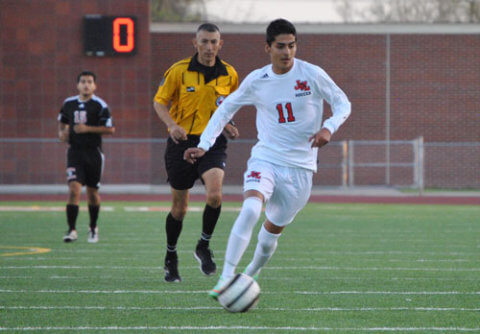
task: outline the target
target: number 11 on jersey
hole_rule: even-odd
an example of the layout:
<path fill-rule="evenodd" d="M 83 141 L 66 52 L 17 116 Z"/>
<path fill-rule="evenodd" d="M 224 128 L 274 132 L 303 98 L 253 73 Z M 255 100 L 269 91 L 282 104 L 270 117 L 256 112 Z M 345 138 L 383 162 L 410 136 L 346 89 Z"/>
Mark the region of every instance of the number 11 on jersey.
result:
<path fill-rule="evenodd" d="M 294 122 L 295 120 L 292 109 L 292 106 L 290 102 L 288 102 L 285 104 L 285 108 L 287 111 L 287 119 L 285 119 L 284 113 L 284 109 L 282 104 L 278 104 L 277 103 L 276 108 L 279 114 L 279 123 Z"/>

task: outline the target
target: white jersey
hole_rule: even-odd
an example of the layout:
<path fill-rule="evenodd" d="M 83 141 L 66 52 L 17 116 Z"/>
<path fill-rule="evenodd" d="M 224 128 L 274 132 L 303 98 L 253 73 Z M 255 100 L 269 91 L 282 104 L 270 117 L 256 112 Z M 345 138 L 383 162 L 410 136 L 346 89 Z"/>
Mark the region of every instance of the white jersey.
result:
<path fill-rule="evenodd" d="M 227 97 L 215 112 L 201 136 L 198 146 L 206 151 L 212 146 L 216 138 L 241 106 L 248 105 L 254 105 L 257 110 L 256 118 L 257 136 L 258 141 L 252 149 L 251 156 L 260 159 L 282 166 L 298 167 L 316 171 L 318 166 L 316 162 L 318 148 L 312 148 L 309 138 L 319 131 L 321 127 L 326 128 L 333 134 L 348 117 L 351 111 L 351 104 L 344 93 L 320 67 L 298 59 L 294 59 L 294 65 L 290 71 L 280 75 L 273 72 L 271 64 L 250 73 L 244 80 L 236 91 Z M 323 106 L 323 99 L 331 105 L 333 115 L 322 124 Z"/>

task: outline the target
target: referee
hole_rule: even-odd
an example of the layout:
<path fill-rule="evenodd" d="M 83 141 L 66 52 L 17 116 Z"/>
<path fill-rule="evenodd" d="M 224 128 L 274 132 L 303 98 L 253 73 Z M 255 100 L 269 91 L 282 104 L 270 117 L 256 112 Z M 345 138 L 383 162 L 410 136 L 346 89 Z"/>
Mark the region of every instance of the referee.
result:
<path fill-rule="evenodd" d="M 90 222 L 87 241 L 91 243 L 98 243 L 98 232 L 97 221 L 100 209 L 100 199 L 98 191 L 104 164 L 104 156 L 101 150 L 102 134 L 113 134 L 115 130 L 108 106 L 103 100 L 94 94 L 96 87 L 96 77 L 94 73 L 89 71 L 82 71 L 77 78 L 77 87 L 79 95 L 70 97 L 65 100 L 58 116 L 58 134 L 61 141 L 68 143 L 67 158 L 67 180 L 69 188 L 69 195 L 66 212 L 69 229 L 63 238 L 64 242 L 74 242 L 78 237 L 76 227 L 80 198 L 83 185 L 86 184 Z"/>
<path fill-rule="evenodd" d="M 167 247 L 165 261 L 165 282 L 180 282 L 181 278 L 178 271 L 178 258 L 176 250 L 177 242 L 182 229 L 182 223 L 187 211 L 189 199 L 189 191 L 197 179 L 201 180 L 206 190 L 206 203 L 203 213 L 202 232 L 194 252 L 195 258 L 199 261 L 201 270 L 206 276 L 216 273 L 216 265 L 213 261 L 209 243 L 221 211 L 222 187 L 226 157 L 227 140 L 224 135 L 220 135 L 210 151 L 193 165 L 186 162 L 183 158 L 183 152 L 190 147 L 196 147 L 199 142 L 199 138 L 216 109 L 223 99 L 238 88 L 238 75 L 233 67 L 219 58 L 218 54 L 223 44 L 218 27 L 211 23 L 204 23 L 198 27 L 193 43 L 196 52 L 192 57 L 181 60 L 172 65 L 165 73 L 154 99 L 154 108 L 162 122 L 168 127 L 169 133 L 165 155 L 166 171 L 171 188 L 172 200 L 171 210 L 166 219 Z M 238 129 L 232 124 L 228 124 L 224 130 L 224 134 L 231 139 L 238 137 Z"/>

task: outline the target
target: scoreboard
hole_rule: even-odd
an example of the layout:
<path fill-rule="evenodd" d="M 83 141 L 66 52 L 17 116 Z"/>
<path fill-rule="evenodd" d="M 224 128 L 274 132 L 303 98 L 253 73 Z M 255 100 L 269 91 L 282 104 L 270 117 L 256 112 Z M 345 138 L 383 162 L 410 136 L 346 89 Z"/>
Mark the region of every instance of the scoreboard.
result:
<path fill-rule="evenodd" d="M 84 51 L 86 56 L 96 56 L 100 57 L 107 56 L 126 56 L 136 54 L 137 48 L 137 19 L 133 16 L 104 16 L 96 15 L 85 15 L 83 21 L 83 31 Z"/>

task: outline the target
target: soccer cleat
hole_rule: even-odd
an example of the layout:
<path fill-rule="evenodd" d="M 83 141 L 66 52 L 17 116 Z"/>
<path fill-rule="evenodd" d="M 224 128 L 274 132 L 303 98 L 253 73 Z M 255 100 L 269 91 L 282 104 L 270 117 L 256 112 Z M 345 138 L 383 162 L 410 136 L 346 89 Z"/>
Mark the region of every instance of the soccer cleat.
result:
<path fill-rule="evenodd" d="M 218 299 L 218 296 L 226 284 L 229 280 L 228 279 L 224 279 L 221 275 L 217 283 L 212 290 L 209 291 L 208 295 L 212 298 L 216 300 Z"/>
<path fill-rule="evenodd" d="M 256 281 L 258 281 L 259 273 L 259 271 L 257 271 L 257 273 L 251 277 Z M 247 268 L 245 268 L 243 272 L 243 274 L 247 275 L 249 274 L 246 274 Z"/>
<path fill-rule="evenodd" d="M 88 243 L 97 243 L 99 241 L 98 232 L 98 227 L 96 227 L 92 230 L 93 229 L 89 229 L 88 233 L 88 237 L 87 239 Z"/>
<path fill-rule="evenodd" d="M 63 237 L 63 241 L 67 243 L 70 242 L 76 241 L 78 237 L 77 231 L 75 230 L 71 230 L 66 233 L 67 234 Z"/>
<path fill-rule="evenodd" d="M 178 260 L 176 256 L 173 258 L 165 258 L 165 264 L 164 268 L 165 272 L 165 278 L 164 278 L 166 282 L 181 282 L 181 278 L 178 271 Z"/>
<path fill-rule="evenodd" d="M 221 275 L 217 283 L 212 290 L 209 291 L 209 296 L 216 300 L 218 299 L 218 296 L 226 284 L 227 282 L 228 284 L 229 279 L 224 279 Z M 259 273 L 258 275 L 258 273 L 252 277 L 256 282 L 258 279 Z M 245 274 L 246 269 L 242 272 Z"/>
<path fill-rule="evenodd" d="M 200 264 L 200 269 L 202 273 L 208 276 L 208 275 L 212 275 L 216 273 L 216 265 L 214 261 L 213 263 L 212 257 L 213 259 L 213 254 L 209 248 L 207 247 L 209 246 L 203 246 L 199 244 L 197 244 L 196 251 L 195 249 L 194 255 L 197 260 Z"/>

